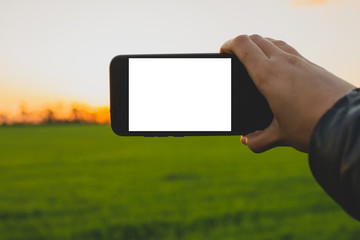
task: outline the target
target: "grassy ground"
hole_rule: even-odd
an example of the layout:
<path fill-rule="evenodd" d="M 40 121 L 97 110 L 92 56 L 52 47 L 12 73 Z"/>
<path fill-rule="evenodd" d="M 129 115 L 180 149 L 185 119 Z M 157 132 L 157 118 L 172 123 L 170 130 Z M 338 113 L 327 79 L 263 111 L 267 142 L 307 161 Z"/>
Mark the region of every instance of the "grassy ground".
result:
<path fill-rule="evenodd" d="M 308 239 L 358 239 L 360 234 L 360 224 L 348 216 L 324 193 L 311 176 L 306 155 L 287 148 L 280 148 L 258 155 L 252 153 L 239 143 L 239 137 L 129 138 L 119 137 L 113 134 L 109 126 L 85 125 L 69 125 L 65 126 L 0 127 L 0 239 L 74 239 L 78 240 L 105 239 Z"/>

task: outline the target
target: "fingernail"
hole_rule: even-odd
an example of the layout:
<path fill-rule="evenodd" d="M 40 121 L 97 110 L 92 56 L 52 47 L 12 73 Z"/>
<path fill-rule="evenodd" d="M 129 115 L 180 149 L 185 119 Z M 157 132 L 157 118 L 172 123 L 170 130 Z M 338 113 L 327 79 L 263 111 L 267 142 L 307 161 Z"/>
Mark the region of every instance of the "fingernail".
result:
<path fill-rule="evenodd" d="M 247 145 L 247 137 L 246 136 L 242 136 L 241 134 L 241 139 L 240 140 L 242 144 Z"/>

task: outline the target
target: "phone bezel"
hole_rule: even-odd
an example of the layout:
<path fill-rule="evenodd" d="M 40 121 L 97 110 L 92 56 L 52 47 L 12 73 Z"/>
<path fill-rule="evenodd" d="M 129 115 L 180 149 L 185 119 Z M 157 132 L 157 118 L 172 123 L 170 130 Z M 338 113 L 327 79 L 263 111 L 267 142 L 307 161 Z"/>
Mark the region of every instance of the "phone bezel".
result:
<path fill-rule="evenodd" d="M 267 102 L 257 90 L 245 68 L 240 62 L 236 56 L 228 54 L 211 53 L 199 54 L 191 54 L 148 54 L 126 55 L 120 55 L 113 58 L 110 64 L 110 102 L 111 126 L 114 132 L 121 136 L 205 136 L 228 135 L 239 135 L 248 133 L 259 128 L 259 124 L 246 118 L 249 113 L 254 112 L 248 105 L 248 100 L 254 99 L 259 102 L 255 95 L 249 95 L 250 99 L 242 99 L 247 96 L 252 92 L 256 95 L 260 95 L 260 103 Z M 129 131 L 129 58 L 231 58 L 231 131 Z"/>

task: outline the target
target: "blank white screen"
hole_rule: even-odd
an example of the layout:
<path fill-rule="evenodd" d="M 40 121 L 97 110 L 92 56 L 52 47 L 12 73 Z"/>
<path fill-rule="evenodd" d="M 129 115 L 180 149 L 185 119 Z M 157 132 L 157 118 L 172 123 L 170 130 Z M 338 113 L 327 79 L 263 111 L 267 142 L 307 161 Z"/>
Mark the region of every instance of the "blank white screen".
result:
<path fill-rule="evenodd" d="M 129 131 L 231 131 L 231 58 L 129 58 Z"/>

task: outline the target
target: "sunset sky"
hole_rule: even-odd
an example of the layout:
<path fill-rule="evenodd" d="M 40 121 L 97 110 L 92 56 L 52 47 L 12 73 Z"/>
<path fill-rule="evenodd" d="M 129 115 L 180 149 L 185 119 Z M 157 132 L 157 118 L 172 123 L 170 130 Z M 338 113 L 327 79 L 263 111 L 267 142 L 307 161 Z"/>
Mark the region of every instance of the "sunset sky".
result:
<path fill-rule="evenodd" d="M 61 100 L 68 102 L 77 101 L 95 105 L 109 105 L 109 88 L 108 69 L 111 59 L 116 55 L 128 53 L 173 53 L 196 52 L 217 52 L 223 42 L 237 35 L 257 33 L 262 35 L 284 40 L 295 47 L 306 57 L 337 75 L 358 86 L 360 85 L 360 1 L 356 0 L 223 0 L 142 0 L 93 1 L 67 0 L 58 1 L 38 0 L 31 1 L 9 0 L 0 0 L 0 111 L 18 110 L 20 103 L 25 102 L 31 106 L 36 106 Z"/>

